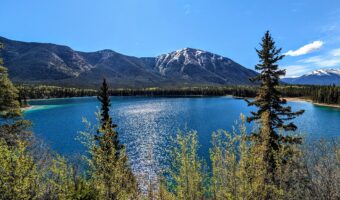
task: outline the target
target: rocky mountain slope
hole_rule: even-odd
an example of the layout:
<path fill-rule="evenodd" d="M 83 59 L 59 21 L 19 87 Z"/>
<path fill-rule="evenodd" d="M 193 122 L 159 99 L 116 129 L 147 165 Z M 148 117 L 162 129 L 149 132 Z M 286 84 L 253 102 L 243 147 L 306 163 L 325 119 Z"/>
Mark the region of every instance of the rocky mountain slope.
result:
<path fill-rule="evenodd" d="M 140 58 L 131 56 L 127 56 L 110 50 L 105 50 L 93 52 L 84 52 L 76 51 L 66 46 L 44 43 L 23 42 L 15 41 L 0 37 L 0 42 L 4 44 L 4 49 L 0 51 L 0 55 L 4 60 L 5 65 L 9 70 L 9 74 L 13 81 L 17 83 L 42 84 L 83 87 L 97 87 L 105 76 L 112 87 L 163 87 L 186 86 L 217 85 L 245 85 L 252 84 L 248 79 L 257 73 L 242 66 L 228 58 L 224 57 L 208 52 L 196 49 L 188 48 L 183 49 L 155 57 L 144 57 Z"/>
<path fill-rule="evenodd" d="M 313 72 L 294 78 L 285 78 L 282 80 L 286 83 L 293 84 L 297 84 L 316 85 L 332 85 L 330 84 L 340 85 L 340 69 L 318 69 L 320 70 L 311 71 Z"/>

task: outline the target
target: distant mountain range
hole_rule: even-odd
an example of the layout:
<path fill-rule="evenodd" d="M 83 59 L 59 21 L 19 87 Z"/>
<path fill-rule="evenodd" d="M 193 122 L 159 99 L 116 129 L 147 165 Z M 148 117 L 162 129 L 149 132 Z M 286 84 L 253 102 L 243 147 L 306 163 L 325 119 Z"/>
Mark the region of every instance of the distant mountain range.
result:
<path fill-rule="evenodd" d="M 293 78 L 286 78 L 282 79 L 283 82 L 291 84 L 295 84 L 314 85 L 332 85 L 330 84 L 340 85 L 340 69 L 319 69 L 321 70 L 316 70 L 311 72 L 311 73 L 306 74 L 299 77 Z"/>
<path fill-rule="evenodd" d="M 186 48 L 155 57 L 136 57 L 124 55 L 110 50 L 104 50 L 93 52 L 84 52 L 76 51 L 66 46 L 47 43 L 23 42 L 11 40 L 0 37 L 0 42 L 4 44 L 4 49 L 0 51 L 0 55 L 4 60 L 5 66 L 9 69 L 9 73 L 12 80 L 17 83 L 44 84 L 79 87 L 97 87 L 105 76 L 111 86 L 116 88 L 125 87 L 164 87 L 187 86 L 220 85 L 251 85 L 249 78 L 258 75 L 255 71 L 246 68 L 228 58 L 205 51 L 191 48 Z"/>

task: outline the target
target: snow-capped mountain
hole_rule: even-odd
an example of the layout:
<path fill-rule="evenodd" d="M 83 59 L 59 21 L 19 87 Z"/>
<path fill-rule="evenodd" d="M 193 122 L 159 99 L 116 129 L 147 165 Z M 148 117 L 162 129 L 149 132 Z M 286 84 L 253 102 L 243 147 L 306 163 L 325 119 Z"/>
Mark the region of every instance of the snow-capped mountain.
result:
<path fill-rule="evenodd" d="M 283 81 L 290 84 L 297 84 L 316 85 L 332 85 L 330 84 L 340 85 L 340 69 L 319 69 L 306 74 L 299 77 L 293 78 L 284 78 Z"/>
<path fill-rule="evenodd" d="M 340 76 L 340 69 L 321 69 L 313 71 L 310 73 L 306 75 L 309 75 L 325 76 L 329 76 L 336 75 Z"/>
<path fill-rule="evenodd" d="M 27 83 L 56 85 L 78 87 L 98 87 L 104 76 L 112 87 L 122 88 L 131 87 L 166 87 L 189 86 L 216 85 L 246 85 L 253 84 L 248 79 L 257 75 L 257 73 L 244 67 L 228 58 L 215 54 L 201 50 L 189 48 L 182 49 L 155 57 L 137 57 L 124 55 L 111 50 L 104 50 L 92 52 L 86 52 L 76 51 L 66 46 L 47 43 L 36 43 L 15 41 L 0 37 L 0 43 L 4 44 L 5 48 L 0 50 L 0 57 L 4 59 L 4 65 L 8 68 L 10 77 L 15 83 Z"/>
<path fill-rule="evenodd" d="M 182 79 L 195 82 L 207 83 L 212 82 L 220 84 L 251 84 L 248 77 L 253 77 L 257 75 L 255 72 L 242 66 L 230 59 L 222 56 L 205 51 L 197 49 L 189 48 L 186 48 L 162 55 L 161 55 L 156 58 L 156 62 L 155 67 L 158 72 L 163 76 L 171 78 Z"/>

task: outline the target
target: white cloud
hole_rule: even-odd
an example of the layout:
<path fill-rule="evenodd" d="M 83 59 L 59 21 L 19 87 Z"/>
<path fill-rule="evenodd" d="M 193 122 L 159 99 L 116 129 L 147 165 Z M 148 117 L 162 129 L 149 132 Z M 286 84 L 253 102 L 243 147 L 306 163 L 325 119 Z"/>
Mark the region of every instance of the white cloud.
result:
<path fill-rule="evenodd" d="M 286 69 L 286 76 L 284 77 L 295 77 L 303 75 L 304 73 L 310 70 L 310 68 L 308 66 L 304 65 L 291 65 L 287 66 L 284 66 L 281 68 Z"/>
<path fill-rule="evenodd" d="M 312 52 L 316 50 L 321 48 L 323 45 L 323 41 L 315 41 L 309 44 L 305 45 L 302 47 L 294 51 L 295 50 L 289 50 L 289 51 L 285 53 L 285 55 L 292 56 L 298 56 L 307 54 Z"/>
<path fill-rule="evenodd" d="M 300 60 L 297 61 L 297 64 L 283 67 L 286 71 L 287 72 L 286 77 L 293 77 L 302 75 L 310 71 L 319 69 L 328 68 L 336 68 L 336 69 L 340 68 L 340 48 L 336 49 L 334 49 L 329 51 L 325 54 L 319 56 L 315 56 Z"/>
<path fill-rule="evenodd" d="M 313 65 L 313 66 L 322 67 L 340 67 L 340 55 L 336 56 L 332 55 L 332 51 L 329 55 L 323 56 L 318 56 L 312 57 L 305 59 L 301 60 L 300 62 Z"/>

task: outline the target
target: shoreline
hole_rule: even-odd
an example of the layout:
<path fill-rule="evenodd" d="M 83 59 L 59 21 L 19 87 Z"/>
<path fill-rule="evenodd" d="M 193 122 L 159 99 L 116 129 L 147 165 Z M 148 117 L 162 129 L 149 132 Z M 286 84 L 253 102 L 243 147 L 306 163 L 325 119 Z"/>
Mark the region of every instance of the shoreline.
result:
<path fill-rule="evenodd" d="M 63 97 L 57 98 L 59 97 L 47 98 L 41 98 L 31 99 L 27 99 L 27 101 L 35 101 L 46 100 L 50 100 L 65 99 L 70 99 L 85 98 L 93 98 L 97 96 L 85 96 L 81 97 L 77 96 L 75 97 Z"/>
<path fill-rule="evenodd" d="M 306 98 L 290 97 L 283 97 L 283 99 L 286 99 L 288 101 L 303 102 L 307 102 L 317 106 L 326 107 L 334 108 L 339 109 L 340 109 L 340 105 L 334 104 L 318 103 L 314 102 L 311 100 Z"/>
<path fill-rule="evenodd" d="M 40 106 L 31 105 L 21 108 L 21 111 L 24 112 L 38 108 Z"/>
<path fill-rule="evenodd" d="M 40 110 L 48 109 L 58 107 L 61 105 L 32 105 L 22 108 L 21 109 L 21 110 L 23 113 L 31 111 Z"/>
<path fill-rule="evenodd" d="M 313 103 L 313 101 L 307 98 L 292 97 L 282 97 L 282 99 L 287 99 L 285 100 L 289 101 L 302 102 L 300 101 L 306 102 Z"/>
<path fill-rule="evenodd" d="M 340 109 L 340 105 L 331 104 L 317 103 L 313 103 L 314 105 L 324 107 L 329 107 L 333 108 Z"/>
<path fill-rule="evenodd" d="M 328 107 L 333 108 L 340 109 L 340 105 L 334 104 L 318 103 L 314 102 L 310 99 L 302 97 L 283 97 L 281 98 L 288 100 L 286 101 L 299 102 L 307 102 L 317 106 Z M 65 99 L 88 98 L 93 98 L 96 96 L 86 96 L 82 97 L 69 97 L 55 98 L 37 99 L 30 99 L 27 101 L 52 100 L 61 99 Z M 30 105 L 24 108 L 21 108 L 23 112 L 31 110 L 36 109 L 41 106 L 32 105 Z M 206 97 L 203 95 L 178 95 L 174 96 L 169 96 L 172 97 Z M 237 99 L 243 99 L 246 97 L 240 97 L 229 95 L 225 95 L 225 97 L 231 97 Z M 144 95 L 139 95 L 142 96 Z M 144 96 L 147 97 L 149 96 Z"/>

